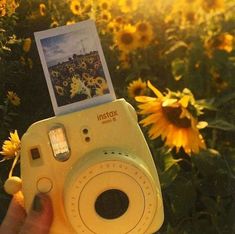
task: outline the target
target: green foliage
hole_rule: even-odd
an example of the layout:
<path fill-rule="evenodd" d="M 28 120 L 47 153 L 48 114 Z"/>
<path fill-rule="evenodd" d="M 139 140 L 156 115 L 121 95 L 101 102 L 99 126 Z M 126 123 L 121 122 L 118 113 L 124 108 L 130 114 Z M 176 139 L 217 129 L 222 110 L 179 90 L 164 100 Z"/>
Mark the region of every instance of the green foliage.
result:
<path fill-rule="evenodd" d="M 230 152 L 230 150 L 226 149 L 223 156 L 214 150 L 206 150 L 197 155 L 193 155 L 190 159 L 182 153 L 174 154 L 160 150 L 155 156 L 156 163 L 158 167 L 165 207 L 165 214 L 167 218 L 166 223 L 166 233 L 191 233 L 195 234 L 204 233 L 233 233 L 235 229 L 234 222 L 234 213 L 235 215 L 233 195 L 234 193 L 235 178 L 234 167 L 235 163 L 234 152 Z"/>
<path fill-rule="evenodd" d="M 121 59 L 122 51 L 115 40 L 115 33 L 108 30 L 109 21 L 103 21 L 99 1 L 93 1 L 92 9 L 77 15 L 70 10 L 70 1 L 54 0 L 23 0 L 13 12 L 0 16 L 0 143 L 7 139 L 10 131 L 17 129 L 21 137 L 31 123 L 54 115 L 33 35 L 34 32 L 57 26 L 66 25 L 68 21 L 76 22 L 89 18 L 96 20 L 96 24 L 117 97 L 124 97 L 136 107 L 133 97 L 128 96 L 127 88 L 130 83 L 140 78 L 144 81 L 150 80 L 158 89 L 164 92 L 167 88 L 175 92 L 187 88 L 193 93 L 198 105 L 203 111 L 200 116 L 200 120 L 208 122 L 208 126 L 201 131 L 208 148 L 196 154 L 189 156 L 181 149 L 178 153 L 174 150 L 169 151 L 160 138 L 152 141 L 148 138 L 146 129 L 143 130 L 152 152 L 159 174 L 164 202 L 165 220 L 159 232 L 170 234 L 228 234 L 235 233 L 235 188 L 235 91 L 235 4 L 233 0 L 227 1 L 222 10 L 214 8 L 210 10 L 199 7 L 195 9 L 193 3 L 189 4 L 194 18 L 186 18 L 187 7 L 190 1 L 163 1 L 148 0 L 149 4 L 143 2 L 135 11 L 133 7 L 132 12 L 124 13 L 122 8 L 117 1 L 108 1 L 114 6 L 110 11 L 113 21 L 119 17 L 133 26 L 138 22 L 143 20 L 151 23 L 153 31 L 153 38 L 147 46 L 124 52 L 128 55 L 126 60 Z M 3 208 L 0 212 L 1 220 L 6 211 L 9 200 L 2 187 L 9 171 L 11 162 L 8 160 L 0 164 L 0 201 Z M 20 99 L 20 105 L 14 105 L 8 95 L 9 91 L 15 93 Z M 31 42 L 29 50 L 24 49 L 25 42 L 30 38 Z M 44 9 L 41 13 L 39 4 L 43 4 Z M 161 7 L 157 6 L 156 2 L 161 2 Z M 81 1 L 84 5 L 90 1 Z M 184 10 L 182 3 L 187 5 Z M 147 94 L 152 95 L 148 89 Z M 204 2 L 197 0 L 193 2 Z"/>

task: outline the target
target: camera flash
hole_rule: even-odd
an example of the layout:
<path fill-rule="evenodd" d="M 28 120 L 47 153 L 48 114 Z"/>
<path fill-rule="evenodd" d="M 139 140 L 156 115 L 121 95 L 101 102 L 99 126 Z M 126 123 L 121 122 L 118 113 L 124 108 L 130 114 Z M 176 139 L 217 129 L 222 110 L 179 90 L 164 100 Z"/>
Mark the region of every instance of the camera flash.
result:
<path fill-rule="evenodd" d="M 70 150 L 68 144 L 64 128 L 60 126 L 59 126 L 52 128 L 49 132 L 49 137 L 51 145 L 55 159 L 59 161 L 65 161 L 69 158 L 70 154 Z"/>

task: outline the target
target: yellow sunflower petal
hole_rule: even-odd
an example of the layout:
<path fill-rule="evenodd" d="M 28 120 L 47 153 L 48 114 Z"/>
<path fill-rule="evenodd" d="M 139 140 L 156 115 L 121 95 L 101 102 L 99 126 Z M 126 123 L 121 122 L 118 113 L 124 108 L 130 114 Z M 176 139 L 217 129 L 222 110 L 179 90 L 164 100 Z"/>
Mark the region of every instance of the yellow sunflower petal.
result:
<path fill-rule="evenodd" d="M 187 108 L 188 104 L 190 100 L 190 96 L 186 95 L 182 97 L 179 101 L 180 104 L 185 108 Z"/>
<path fill-rule="evenodd" d="M 135 99 L 136 101 L 141 102 L 151 102 L 156 100 L 156 98 L 145 96 L 136 96 Z"/>
<path fill-rule="evenodd" d="M 10 138 L 8 138 L 14 142 L 19 143 L 20 141 L 17 130 L 15 130 L 13 134 L 11 131 L 10 136 Z"/>
<path fill-rule="evenodd" d="M 200 121 L 199 123 L 198 121 L 197 127 L 198 129 L 202 129 L 208 126 L 208 123 L 205 121 Z"/>
<path fill-rule="evenodd" d="M 169 98 L 169 99 L 164 100 L 162 104 L 163 107 L 170 106 L 173 104 L 175 104 L 177 101 L 177 99 L 173 99 Z"/>
<path fill-rule="evenodd" d="M 157 88 L 152 85 L 150 81 L 148 81 L 147 84 L 148 87 L 154 92 L 157 97 L 163 97 L 163 95 Z"/>

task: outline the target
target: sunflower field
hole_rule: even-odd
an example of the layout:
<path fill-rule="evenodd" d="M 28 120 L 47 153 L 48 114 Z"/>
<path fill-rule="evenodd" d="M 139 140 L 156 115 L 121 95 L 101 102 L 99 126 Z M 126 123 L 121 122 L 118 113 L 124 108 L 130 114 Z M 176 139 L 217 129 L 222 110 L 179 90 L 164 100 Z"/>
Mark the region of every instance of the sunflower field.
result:
<path fill-rule="evenodd" d="M 9 174 L 20 175 L 19 164 L 20 139 L 30 125 L 39 120 L 54 116 L 49 94 L 34 38 L 34 32 L 91 19 L 95 21 L 117 98 L 125 98 L 137 111 L 140 125 L 150 146 L 160 179 L 164 205 L 165 218 L 162 226 L 158 233 L 176 234 L 235 234 L 235 35 L 235 0 L 21 0 L 0 0 L 0 147 L 0 220 L 4 219 L 11 197 L 4 190 L 3 186 Z M 63 96 L 64 84 L 60 84 L 58 95 Z"/>

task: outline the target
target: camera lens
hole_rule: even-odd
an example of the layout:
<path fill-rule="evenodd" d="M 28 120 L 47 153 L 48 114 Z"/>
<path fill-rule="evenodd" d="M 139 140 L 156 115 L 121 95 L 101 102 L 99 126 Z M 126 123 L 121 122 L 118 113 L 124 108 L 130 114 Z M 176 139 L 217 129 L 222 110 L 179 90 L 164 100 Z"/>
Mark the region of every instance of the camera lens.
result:
<path fill-rule="evenodd" d="M 111 189 L 105 191 L 98 196 L 95 203 L 95 209 L 98 215 L 99 215 L 103 218 L 108 219 L 113 219 L 117 218 L 121 216 L 125 213 L 128 208 L 129 204 L 129 200 L 127 195 L 123 192 L 117 189 Z"/>

